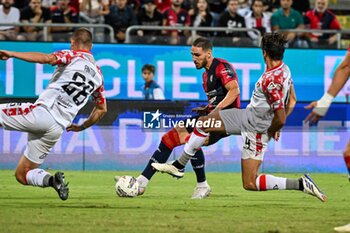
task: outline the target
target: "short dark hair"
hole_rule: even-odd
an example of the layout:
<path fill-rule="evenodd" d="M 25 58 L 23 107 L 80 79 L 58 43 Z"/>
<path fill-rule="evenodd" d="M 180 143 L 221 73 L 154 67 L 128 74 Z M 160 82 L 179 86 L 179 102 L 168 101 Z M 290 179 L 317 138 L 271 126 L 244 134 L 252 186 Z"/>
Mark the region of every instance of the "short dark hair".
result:
<path fill-rule="evenodd" d="M 280 33 L 279 33 L 273 32 L 275 33 L 265 33 L 263 36 L 261 43 L 261 47 L 267 54 L 272 60 L 282 60 L 283 58 L 286 45 L 287 42 L 284 36 Z"/>
<path fill-rule="evenodd" d="M 192 46 L 199 47 L 201 47 L 204 51 L 211 50 L 212 50 L 213 46 L 212 42 L 207 38 L 203 37 L 200 37 L 196 39 L 192 44 Z"/>
<path fill-rule="evenodd" d="M 72 38 L 76 44 L 77 43 L 80 44 L 84 46 L 91 46 L 92 44 L 92 33 L 86 28 L 79 28 L 75 30 L 72 36 Z"/>
<path fill-rule="evenodd" d="M 265 1 L 263 0 L 252 0 L 251 6 L 253 6 L 255 2 L 262 2 L 263 5 L 265 5 Z"/>
<path fill-rule="evenodd" d="M 144 70 L 148 70 L 154 74 L 155 72 L 155 66 L 150 64 L 145 64 L 142 68 L 142 73 Z"/>

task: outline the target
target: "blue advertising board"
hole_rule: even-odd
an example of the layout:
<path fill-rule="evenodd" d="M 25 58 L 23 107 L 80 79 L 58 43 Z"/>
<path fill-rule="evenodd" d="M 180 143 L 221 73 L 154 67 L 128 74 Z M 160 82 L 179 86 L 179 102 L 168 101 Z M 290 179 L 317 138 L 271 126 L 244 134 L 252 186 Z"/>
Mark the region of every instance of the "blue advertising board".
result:
<path fill-rule="evenodd" d="M 191 115 L 191 108 L 204 103 L 194 103 L 139 101 L 112 101 L 115 103 L 109 103 L 110 115 L 105 116 L 101 125 L 97 125 L 78 133 L 70 132 L 65 132 L 62 138 L 55 146 L 43 164 L 43 168 L 82 170 L 142 170 L 158 146 L 162 136 L 172 125 L 167 120 L 166 124 L 167 128 L 157 129 L 158 124 L 154 124 L 149 129 L 147 114 L 157 112 L 161 114 L 157 122 L 166 117 L 177 115 L 177 120 Z M 302 121 L 309 112 L 304 109 L 305 104 L 298 104 L 295 111 L 287 118 L 287 124 L 282 131 L 279 142 L 270 141 L 262 167 L 262 172 L 331 172 L 346 173 L 346 168 L 342 156 L 342 152 L 349 140 L 350 122 L 350 108 L 348 104 L 333 104 L 326 117 L 315 126 L 310 126 Z M 210 171 L 240 172 L 241 150 L 243 143 L 241 136 L 231 136 L 223 139 L 213 145 L 203 148 L 206 158 L 206 169 Z M 27 144 L 27 134 L 13 131 L 0 130 L 0 169 L 14 169 Z M 173 152 L 170 159 L 174 159 L 181 154 L 183 147 L 179 146 Z M 80 114 L 74 121 L 78 123 L 83 121 L 89 114 Z"/>
<path fill-rule="evenodd" d="M 141 76 L 141 67 L 148 62 L 156 66 L 156 72 L 155 79 L 164 90 L 166 99 L 173 100 L 205 100 L 206 96 L 201 87 L 202 83 L 201 76 L 203 71 L 196 69 L 191 59 L 190 46 L 127 45 L 111 44 L 96 44 L 92 49 L 98 64 L 101 68 L 104 75 L 106 95 L 108 99 L 142 99 L 142 92 L 143 80 Z M 334 72 L 345 54 L 344 50 L 309 50 L 287 49 L 284 61 L 290 66 L 297 94 L 299 101 L 310 101 L 320 97 L 330 84 Z M 21 97 L 28 98 L 35 98 L 44 90 L 48 83 L 54 68 L 49 65 L 27 63 L 16 59 L 0 62 L 0 97 L 13 98 Z M 230 48 L 216 47 L 213 53 L 215 57 L 220 57 L 232 63 L 238 74 L 242 100 L 249 100 L 255 83 L 263 72 L 265 68 L 261 50 L 257 48 Z M 69 44 L 57 43 L 0 42 L 1 49 L 21 51 L 37 51 L 47 53 L 63 49 L 69 49 Z M 346 102 L 346 96 L 350 93 L 350 84 L 347 84 L 339 94 L 335 101 Z"/>

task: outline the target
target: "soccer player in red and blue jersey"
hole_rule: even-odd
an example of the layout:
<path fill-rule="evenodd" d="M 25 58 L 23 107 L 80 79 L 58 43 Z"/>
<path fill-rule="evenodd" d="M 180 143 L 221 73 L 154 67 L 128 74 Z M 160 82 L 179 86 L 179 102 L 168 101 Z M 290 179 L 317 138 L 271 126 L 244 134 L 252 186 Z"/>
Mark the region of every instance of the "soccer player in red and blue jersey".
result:
<path fill-rule="evenodd" d="M 224 133 L 242 136 L 243 142 L 242 153 L 241 157 L 243 186 L 246 190 L 256 191 L 277 190 L 299 190 L 317 197 L 322 201 L 326 201 L 326 197 L 309 176 L 306 174 L 299 179 L 293 179 L 275 176 L 267 174 L 257 174 L 262 163 L 267 145 L 271 138 L 278 140 L 280 131 L 286 122 L 286 118 L 292 111 L 295 105 L 296 100 L 291 73 L 289 68 L 283 61 L 285 47 L 286 41 L 282 34 L 276 33 L 266 33 L 263 37 L 261 44 L 263 55 L 267 68 L 257 82 L 249 104 L 246 109 L 237 109 L 233 108 L 211 112 L 208 116 L 202 116 L 199 120 L 204 122 L 213 119 L 222 123 L 220 126 L 213 127 L 209 126 L 196 127 L 185 146 L 182 154 L 175 162 L 162 164 L 156 163 L 151 164 L 156 170 L 181 177 L 185 174 L 181 171 L 197 150 L 201 148 L 204 144 L 207 136 L 213 133 Z"/>
<path fill-rule="evenodd" d="M 206 115 L 210 112 L 217 111 L 224 109 L 236 108 L 240 108 L 240 94 L 236 72 L 230 63 L 222 59 L 214 58 L 212 54 L 212 44 L 207 38 L 197 38 L 192 45 L 191 52 L 194 63 L 197 69 L 205 69 L 202 76 L 204 89 L 208 98 L 208 105 L 193 110 L 202 115 Z M 185 144 L 186 140 L 194 129 L 190 127 L 187 128 L 176 126 L 162 136 L 161 142 L 142 173 L 137 179 L 140 185 L 139 195 L 143 194 L 148 183 L 156 171 L 152 168 L 151 164 L 155 162 L 163 163 L 167 161 L 173 149 L 178 146 Z M 205 162 L 202 150 L 197 150 L 191 162 L 197 178 L 197 185 L 191 198 L 198 199 L 202 199 L 209 195 L 211 190 L 206 179 L 204 167 Z M 222 138 L 228 135 L 225 133 L 212 133 L 206 140 L 205 145 L 212 145 Z"/>

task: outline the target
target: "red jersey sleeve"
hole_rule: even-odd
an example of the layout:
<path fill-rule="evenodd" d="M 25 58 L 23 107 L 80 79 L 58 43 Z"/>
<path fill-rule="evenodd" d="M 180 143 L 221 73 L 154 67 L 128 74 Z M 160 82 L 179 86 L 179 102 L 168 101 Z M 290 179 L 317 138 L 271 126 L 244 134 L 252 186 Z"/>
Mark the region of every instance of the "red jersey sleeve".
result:
<path fill-rule="evenodd" d="M 92 95 L 93 102 L 97 104 L 104 104 L 106 100 L 105 97 L 104 88 L 104 84 L 103 84 L 93 92 Z"/>
<path fill-rule="evenodd" d="M 216 73 L 217 76 L 220 80 L 221 78 L 222 85 L 224 86 L 229 82 L 235 80 L 237 81 L 237 76 L 236 72 L 232 66 L 228 63 L 221 63 L 217 66 Z"/>
<path fill-rule="evenodd" d="M 52 53 L 56 58 L 57 60 L 55 65 L 65 65 L 70 63 L 72 59 L 76 54 L 72 51 L 68 50 L 63 50 L 56 52 Z"/>
<path fill-rule="evenodd" d="M 267 75 L 264 79 L 262 83 L 262 89 L 265 94 L 269 104 L 270 104 L 272 110 L 275 111 L 284 108 L 283 94 L 282 89 L 283 91 L 283 82 L 282 71 L 279 75 L 273 74 Z"/>

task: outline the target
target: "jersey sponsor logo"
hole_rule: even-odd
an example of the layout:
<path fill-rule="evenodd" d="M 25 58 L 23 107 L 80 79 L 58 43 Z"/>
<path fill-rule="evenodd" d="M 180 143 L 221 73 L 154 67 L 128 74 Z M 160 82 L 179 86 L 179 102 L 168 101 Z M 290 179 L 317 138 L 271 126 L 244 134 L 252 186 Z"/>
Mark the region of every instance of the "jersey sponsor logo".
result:
<path fill-rule="evenodd" d="M 217 96 L 213 96 L 215 97 L 210 98 L 208 102 L 210 103 L 208 104 L 212 104 L 215 103 L 216 99 L 217 101 Z"/>
<path fill-rule="evenodd" d="M 217 91 L 215 88 L 214 90 L 207 92 L 206 93 L 207 96 L 211 97 L 212 96 L 216 96 L 217 95 Z"/>

